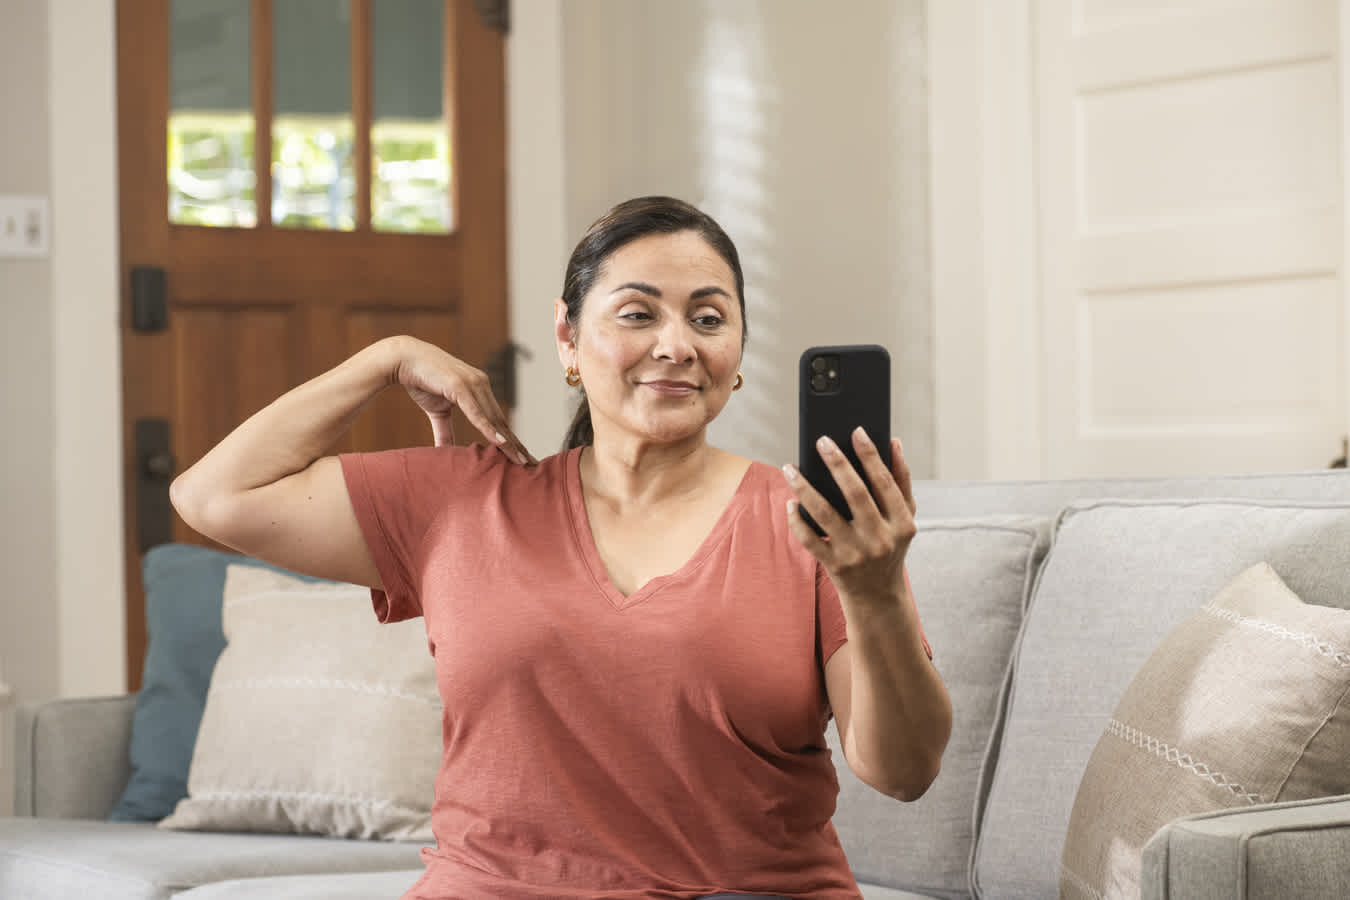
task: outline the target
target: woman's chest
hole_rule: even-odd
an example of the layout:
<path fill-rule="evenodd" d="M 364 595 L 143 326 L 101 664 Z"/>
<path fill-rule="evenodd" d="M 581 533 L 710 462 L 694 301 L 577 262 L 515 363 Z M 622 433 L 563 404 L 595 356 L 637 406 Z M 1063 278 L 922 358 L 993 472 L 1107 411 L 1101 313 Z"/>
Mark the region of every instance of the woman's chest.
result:
<path fill-rule="evenodd" d="M 630 605 L 616 607 L 612 593 L 581 560 L 560 558 L 547 562 L 523 553 L 481 587 L 465 590 L 475 579 L 446 566 L 440 584 L 432 577 L 424 587 L 423 601 L 447 717 L 508 715 L 547 716 L 607 714 L 628 727 L 651 727 L 654 717 L 684 716 L 721 720 L 756 745 L 798 749 L 818 736 L 824 700 L 817 650 L 814 579 L 733 534 L 707 554 L 700 564 L 651 586 Z"/>

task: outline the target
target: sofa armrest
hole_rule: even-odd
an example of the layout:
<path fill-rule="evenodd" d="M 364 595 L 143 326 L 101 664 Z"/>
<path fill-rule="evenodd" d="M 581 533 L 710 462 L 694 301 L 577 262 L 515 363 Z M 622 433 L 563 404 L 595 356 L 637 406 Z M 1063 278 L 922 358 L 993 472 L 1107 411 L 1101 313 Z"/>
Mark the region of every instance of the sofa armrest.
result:
<path fill-rule="evenodd" d="M 135 695 L 113 697 L 68 699 L 19 706 L 15 720 L 15 816 L 104 819 L 116 804 L 130 777 L 129 751 Z"/>
<path fill-rule="evenodd" d="M 1219 811 L 1177 819 L 1156 832 L 1142 851 L 1141 900 L 1257 900 L 1263 898 L 1294 900 L 1343 896 L 1346 884 L 1346 860 L 1350 858 L 1350 795 Z"/>

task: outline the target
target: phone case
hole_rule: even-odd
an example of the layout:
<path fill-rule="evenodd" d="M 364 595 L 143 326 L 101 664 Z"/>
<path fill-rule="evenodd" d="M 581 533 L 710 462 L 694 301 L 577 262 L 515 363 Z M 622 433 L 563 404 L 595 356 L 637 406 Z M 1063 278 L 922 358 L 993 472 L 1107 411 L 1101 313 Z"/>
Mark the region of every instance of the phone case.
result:
<path fill-rule="evenodd" d="M 816 440 L 827 434 L 841 448 L 851 464 L 862 474 L 862 469 L 853 447 L 851 432 L 861 425 L 879 450 L 886 465 L 890 466 L 890 358 L 887 350 L 877 344 L 810 347 L 800 357 L 798 382 L 799 404 L 799 469 L 807 480 L 847 519 L 853 518 L 848 505 L 827 466 L 817 452 Z M 820 533 L 820 529 L 802 509 L 803 517 Z M 827 361 L 826 369 L 820 372 L 817 358 Z M 831 373 L 829 364 L 837 359 L 837 370 Z M 812 378 L 822 377 L 813 388 Z"/>

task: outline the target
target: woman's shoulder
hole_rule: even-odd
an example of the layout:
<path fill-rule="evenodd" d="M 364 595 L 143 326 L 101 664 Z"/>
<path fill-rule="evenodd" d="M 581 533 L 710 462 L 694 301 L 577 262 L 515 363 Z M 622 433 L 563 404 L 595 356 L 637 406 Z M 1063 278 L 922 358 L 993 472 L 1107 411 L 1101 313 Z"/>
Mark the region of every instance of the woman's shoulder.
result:
<path fill-rule="evenodd" d="M 500 449 L 493 445 L 475 443 L 462 445 L 428 446 L 350 454 L 361 459 L 364 469 L 378 471 L 396 471 L 405 476 L 433 476 L 438 480 L 499 482 L 506 479 L 532 481 L 562 476 L 568 454 L 564 452 L 547 457 L 532 465 L 521 465 L 510 458 Z"/>

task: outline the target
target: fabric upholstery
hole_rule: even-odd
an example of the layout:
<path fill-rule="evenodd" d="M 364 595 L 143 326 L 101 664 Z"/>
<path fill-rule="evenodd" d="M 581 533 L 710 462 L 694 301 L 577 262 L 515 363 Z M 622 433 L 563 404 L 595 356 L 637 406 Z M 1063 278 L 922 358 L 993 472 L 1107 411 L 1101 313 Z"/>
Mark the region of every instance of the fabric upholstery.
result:
<path fill-rule="evenodd" d="M 371 839 L 431 840 L 430 809 L 441 746 L 440 703 L 422 621 L 380 625 L 372 611 L 369 590 L 352 585 L 308 582 L 256 567 L 230 565 L 226 576 L 223 621 L 227 644 L 214 670 L 188 779 L 189 794 L 161 824 L 164 828 L 288 832 Z"/>
<path fill-rule="evenodd" d="M 1195 898 L 1199 900 L 1285 900 L 1291 897 L 1340 897 L 1347 892 L 1346 860 L 1350 859 L 1350 795 L 1294 803 L 1218 811 L 1179 819 L 1162 828 L 1144 847 L 1141 877 L 1142 900 L 1164 900 L 1168 898 Z"/>
<path fill-rule="evenodd" d="M 247 878 L 213 883 L 176 895 L 175 900 L 399 900 L 422 874 L 422 869 L 415 870 L 329 875 L 290 876 L 267 878 Z"/>
<path fill-rule="evenodd" d="M 288 900 L 399 900 L 405 890 L 412 885 L 421 874 L 421 870 L 359 874 L 239 879 L 207 885 L 176 895 L 175 900 Z M 864 900 L 934 900 L 926 895 L 869 885 L 860 885 Z"/>
<path fill-rule="evenodd" d="M 953 732 L 938 779 L 920 800 L 904 805 L 863 784 L 849 771 L 833 727 L 827 731 L 840 777 L 840 800 L 834 823 L 857 877 L 881 884 L 952 898 L 969 896 L 968 872 L 983 760 L 994 731 L 1001 689 L 1021 620 L 1032 576 L 1048 542 L 1048 520 L 996 518 L 980 520 L 925 521 L 911 546 L 907 562 L 920 615 L 951 698 L 954 712 Z"/>
<path fill-rule="evenodd" d="M 149 823 L 112 823 L 104 821 L 0 818 L 0 897 L 27 900 L 162 900 L 195 886 L 234 878 L 410 869 L 421 867 L 419 843 L 334 840 L 320 837 L 166 832 Z"/>
<path fill-rule="evenodd" d="M 1164 824 L 1183 815 L 1217 809 L 1339 794 L 1350 788 L 1350 612 L 1309 605 L 1294 596 L 1267 564 L 1257 564 L 1240 575 L 1206 605 L 1171 631 L 1132 681 L 1091 756 L 1073 805 L 1062 862 L 1060 898 L 1135 897 L 1139 891 L 1140 854 L 1145 843 Z"/>
<path fill-rule="evenodd" d="M 1350 506 L 1232 501 L 1100 502 L 1072 506 L 1060 516 L 1049 555 L 1039 577 L 1018 647 L 1005 727 L 977 848 L 974 880 L 977 896 L 1010 900 L 1050 897 L 1057 892 L 1058 866 L 1074 796 L 1090 755 L 1130 680 L 1170 629 L 1217 593 L 1232 578 L 1257 562 L 1268 561 L 1295 593 L 1310 603 L 1342 607 L 1350 598 L 1344 590 L 1344 572 L 1350 569 Z"/>
<path fill-rule="evenodd" d="M 1223 500 L 1242 499 L 1265 502 L 1311 503 L 1350 502 L 1350 474 L 1343 470 L 1311 472 L 1209 476 L 992 481 L 922 480 L 915 482 L 914 491 L 921 523 L 925 516 L 937 519 L 982 517 L 1006 515 L 1054 517 L 1063 509 L 1076 503 L 1105 499 L 1144 500 L 1200 499 Z"/>
<path fill-rule="evenodd" d="M 131 775 L 109 818 L 115 821 L 156 821 L 168 815 L 185 794 L 188 770 L 213 667 L 225 643 L 221 627 L 221 606 L 227 565 L 238 564 L 282 571 L 258 560 L 194 545 L 166 544 L 150 549 L 142 564 L 148 640 L 141 687 L 136 700 L 130 748 Z"/>
<path fill-rule="evenodd" d="M 20 706 L 15 722 L 15 815 L 60 818 L 105 818 L 126 784 L 129 771 L 128 751 L 135 700 L 131 696 L 61 699 L 34 706 Z"/>

